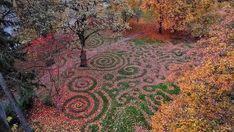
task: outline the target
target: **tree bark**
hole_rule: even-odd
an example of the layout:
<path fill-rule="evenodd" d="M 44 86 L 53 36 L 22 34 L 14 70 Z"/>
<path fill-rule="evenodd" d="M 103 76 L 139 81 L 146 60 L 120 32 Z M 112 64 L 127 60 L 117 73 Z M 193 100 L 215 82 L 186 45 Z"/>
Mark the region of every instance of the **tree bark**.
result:
<path fill-rule="evenodd" d="M 24 116 L 22 111 L 21 110 L 17 105 L 17 103 L 14 96 L 11 91 L 7 88 L 6 83 L 4 79 L 2 74 L 0 72 L 0 87 L 1 87 L 8 98 L 12 107 L 16 114 L 19 120 L 21 125 L 25 132 L 32 132 L 32 130 L 28 123 L 27 122 Z"/>
<path fill-rule="evenodd" d="M 163 23 L 161 18 L 160 16 L 159 29 L 159 33 L 162 34 L 163 30 L 162 32 L 163 28 L 162 25 Z"/>
<path fill-rule="evenodd" d="M 80 59 L 81 63 L 80 62 L 80 67 L 87 67 L 87 62 L 86 51 L 84 49 L 86 40 L 88 39 L 89 35 L 86 37 L 85 36 L 84 31 L 80 32 L 77 33 L 80 41 L 81 47 Z"/>
<path fill-rule="evenodd" d="M 10 131 L 10 128 L 8 123 L 6 114 L 3 106 L 0 104 L 0 123 L 3 123 L 1 124 L 0 125 L 0 131 Z"/>
<path fill-rule="evenodd" d="M 160 6 L 159 12 L 160 16 L 159 20 L 160 18 L 159 23 L 159 30 L 158 30 L 161 35 L 163 31 L 163 15 L 162 11 L 161 2 L 162 1 L 158 0 L 157 1 Z"/>
<path fill-rule="evenodd" d="M 81 62 L 80 67 L 87 67 L 87 61 L 86 52 L 83 48 L 82 46 L 80 58 Z"/>
<path fill-rule="evenodd" d="M 140 19 L 140 17 L 138 16 L 136 16 L 137 23 L 139 23 Z"/>
<path fill-rule="evenodd" d="M 16 0 L 12 0 L 12 4 L 15 9 L 17 7 Z"/>

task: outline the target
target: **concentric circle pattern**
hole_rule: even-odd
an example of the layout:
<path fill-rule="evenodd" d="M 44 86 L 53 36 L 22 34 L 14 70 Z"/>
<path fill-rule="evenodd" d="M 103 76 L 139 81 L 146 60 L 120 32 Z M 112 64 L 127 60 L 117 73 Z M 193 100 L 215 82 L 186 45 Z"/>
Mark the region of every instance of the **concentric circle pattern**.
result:
<path fill-rule="evenodd" d="M 114 75 L 112 74 L 108 74 L 104 75 L 103 79 L 108 80 L 112 80 L 114 77 Z"/>
<path fill-rule="evenodd" d="M 104 41 L 102 37 L 98 35 L 94 35 L 92 36 L 88 39 L 86 43 L 86 47 L 87 49 L 96 48 L 102 45 L 103 43 L 104 45 Z"/>
<path fill-rule="evenodd" d="M 154 79 L 150 77 L 147 77 L 146 79 L 145 77 L 143 81 L 147 83 L 153 83 L 154 81 Z"/>
<path fill-rule="evenodd" d="M 83 122 L 81 123 L 93 122 L 100 119 L 107 110 L 109 105 L 109 102 L 105 94 L 104 93 L 99 91 L 100 92 L 95 93 L 87 92 L 81 92 L 77 93 L 77 95 L 70 98 L 66 100 L 63 104 L 62 110 L 65 116 L 71 119 L 73 119 Z"/>
<path fill-rule="evenodd" d="M 118 71 L 119 73 L 119 74 L 123 75 L 130 76 L 137 74 L 140 72 L 140 69 L 137 67 L 133 65 L 132 66 L 128 66 L 123 68 Z"/>
<path fill-rule="evenodd" d="M 129 65 L 119 70 L 118 71 L 119 74 L 118 79 L 131 79 L 138 78 L 144 76 L 147 72 L 147 70 L 145 69 L 141 69 L 139 66 L 135 65 Z"/>
<path fill-rule="evenodd" d="M 97 81 L 93 78 L 89 76 L 80 76 L 73 78 L 68 84 L 69 90 L 74 91 L 72 92 L 86 91 L 91 90 L 95 88 L 97 84 Z"/>
<path fill-rule="evenodd" d="M 78 95 L 71 98 L 67 100 L 66 100 L 63 106 L 63 111 L 66 116 L 72 119 L 82 119 L 86 118 L 95 113 L 98 108 L 99 103 L 97 97 L 93 94 L 88 93 L 84 93 L 79 95 Z"/>
<path fill-rule="evenodd" d="M 108 52 L 96 53 L 88 48 L 95 48 L 103 44 L 103 41 L 101 37 L 96 37 L 92 36 L 86 43 L 87 52 L 88 57 L 93 56 L 87 60 L 88 67 L 84 68 L 77 68 L 79 61 L 79 52 L 70 52 L 64 57 L 68 60 L 61 60 L 63 66 L 65 63 L 65 68 L 61 69 L 60 78 L 61 86 L 63 86 L 63 93 L 61 99 L 63 115 L 77 123 L 81 131 L 115 131 L 112 129 L 108 129 L 113 127 L 112 123 L 117 122 L 125 117 L 116 119 L 113 115 L 119 115 L 123 113 L 118 113 L 119 109 L 131 107 L 130 111 L 135 110 L 140 114 L 141 119 L 150 124 L 150 118 L 158 109 L 162 103 L 165 103 L 173 99 L 171 95 L 177 95 L 180 91 L 179 87 L 174 84 L 166 82 L 167 69 L 174 68 L 172 64 L 183 63 L 187 61 L 185 52 L 178 50 L 166 50 L 160 47 L 144 46 L 139 46 L 139 47 L 128 45 L 117 45 L 112 47 L 112 44 Z M 125 120 L 134 120 L 132 115 L 132 117 Z M 64 69 L 69 66 L 72 66 L 66 69 Z"/>
<path fill-rule="evenodd" d="M 84 98 L 77 98 L 67 104 L 70 109 L 71 112 L 76 113 L 77 113 L 87 110 L 90 105 L 90 103 L 87 97 L 82 97 Z"/>
<path fill-rule="evenodd" d="M 89 66 L 93 69 L 103 71 L 109 71 L 114 70 L 120 68 L 125 64 L 125 60 L 124 59 L 121 55 L 112 53 L 104 53 L 106 54 L 102 54 L 94 57 L 90 59 L 88 63 L 89 63 Z"/>

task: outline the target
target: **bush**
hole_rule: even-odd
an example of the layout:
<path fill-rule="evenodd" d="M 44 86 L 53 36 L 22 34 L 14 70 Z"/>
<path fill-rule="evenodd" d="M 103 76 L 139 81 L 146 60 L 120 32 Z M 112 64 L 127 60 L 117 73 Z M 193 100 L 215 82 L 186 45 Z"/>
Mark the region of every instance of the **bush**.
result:
<path fill-rule="evenodd" d="M 210 27 L 211 25 L 220 21 L 219 16 L 218 16 L 215 14 L 208 14 L 210 15 L 205 15 L 203 16 L 198 20 L 194 22 L 191 22 L 190 24 L 190 28 L 193 36 L 196 37 L 205 37 L 203 36 L 207 37 L 208 36 L 210 31 Z"/>
<path fill-rule="evenodd" d="M 234 21 L 232 21 L 231 23 L 230 21 L 229 27 L 230 29 L 234 29 Z"/>
<path fill-rule="evenodd" d="M 7 118 L 10 128 L 14 128 L 12 127 L 16 125 L 16 124 L 20 124 L 20 122 L 17 117 L 17 116 L 14 111 L 10 105 L 7 105 L 5 108 L 5 113 L 6 111 Z"/>
<path fill-rule="evenodd" d="M 0 118 L 0 130 L 1 132 L 5 132 L 9 131 L 9 130 L 3 120 Z"/>
<path fill-rule="evenodd" d="M 46 95 L 43 99 L 43 103 L 48 106 L 54 106 L 51 95 Z"/>
<path fill-rule="evenodd" d="M 144 16 L 143 16 L 146 20 L 151 21 L 158 17 L 160 15 L 158 14 L 153 10 L 146 10 L 148 11 L 144 12 Z"/>

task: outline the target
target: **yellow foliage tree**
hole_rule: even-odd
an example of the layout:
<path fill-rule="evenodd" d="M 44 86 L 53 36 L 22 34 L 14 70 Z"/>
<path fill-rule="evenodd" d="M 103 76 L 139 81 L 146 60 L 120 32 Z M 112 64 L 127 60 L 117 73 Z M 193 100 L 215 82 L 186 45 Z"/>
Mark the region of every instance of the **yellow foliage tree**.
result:
<path fill-rule="evenodd" d="M 180 31 L 188 30 L 188 28 L 192 30 L 193 26 L 197 28 L 201 29 L 208 26 L 209 22 L 204 24 L 204 21 L 210 21 L 205 18 L 216 10 L 218 6 L 218 4 L 217 0 L 195 0 L 191 1 L 185 0 L 145 0 L 144 2 L 143 0 L 141 7 L 144 11 L 145 13 L 149 11 L 153 12 L 155 15 L 150 16 L 155 18 L 153 19 L 158 23 L 159 27 L 158 31 L 160 32 L 161 34 L 163 29 L 169 29 L 173 31 L 181 30 Z M 204 30 L 207 29 L 206 27 Z"/>

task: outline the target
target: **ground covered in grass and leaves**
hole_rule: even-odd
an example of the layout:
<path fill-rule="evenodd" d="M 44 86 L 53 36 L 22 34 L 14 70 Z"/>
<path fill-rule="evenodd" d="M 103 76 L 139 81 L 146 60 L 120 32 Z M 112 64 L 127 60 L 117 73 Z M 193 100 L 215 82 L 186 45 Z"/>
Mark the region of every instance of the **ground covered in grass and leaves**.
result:
<path fill-rule="evenodd" d="M 185 40 L 176 39 L 168 33 L 161 35 L 156 35 L 152 25 L 148 25 L 148 32 L 141 32 L 145 25 L 141 22 L 137 23 L 131 23 L 136 27 L 122 36 L 96 35 L 91 37 L 86 48 L 88 60 L 88 67 L 83 68 L 79 67 L 80 63 L 80 48 L 73 45 L 61 44 L 62 43 L 75 43 L 73 35 L 59 35 L 53 39 L 49 36 L 45 39 L 39 39 L 34 41 L 32 47 L 28 49 L 32 61 L 30 65 L 36 64 L 38 68 L 32 67 L 39 76 L 40 80 L 47 87 L 39 89 L 37 93 L 38 97 L 35 104 L 28 117 L 28 118 L 36 131 L 130 131 L 149 131 L 153 128 L 154 131 L 212 131 L 216 130 L 221 131 L 232 131 L 233 117 L 233 85 L 234 80 L 233 71 L 234 67 L 233 52 L 233 20 L 232 11 L 224 12 L 219 12 L 224 16 L 222 22 L 218 25 L 212 25 L 208 36 L 195 42 L 189 39 Z M 46 50 L 55 52 L 49 54 L 43 54 Z M 52 57 L 53 63 L 51 63 L 51 54 L 56 54 L 56 56 Z M 55 45 L 50 49 L 51 43 Z"/>
<path fill-rule="evenodd" d="M 43 66 L 34 69 L 39 75 L 41 82 L 47 87 L 39 89 L 37 93 L 39 97 L 29 116 L 30 120 L 37 131 L 54 131 L 58 130 L 71 131 L 146 131 L 151 130 L 151 118 L 158 110 L 162 104 L 166 104 L 172 101 L 172 99 L 180 94 L 180 88 L 176 83 L 165 80 L 169 69 L 174 65 L 187 63 L 195 59 L 190 54 L 192 48 L 186 44 L 180 43 L 174 44 L 169 41 L 165 42 L 151 38 L 142 40 L 140 33 L 129 37 L 120 37 L 110 38 L 98 36 L 94 36 L 89 42 L 86 48 L 88 57 L 88 67 L 84 68 L 79 67 L 80 59 L 78 58 L 80 50 L 76 47 L 68 46 L 64 47 L 57 46 L 60 51 L 57 57 L 54 57 L 54 65 L 53 63 L 45 68 L 44 59 L 34 60 L 38 56 L 45 57 L 45 55 L 36 54 L 39 49 L 45 49 L 52 50 L 46 47 L 48 40 L 44 41 L 39 40 L 35 41 L 36 44 L 30 48 L 31 56 L 34 61 L 31 65 L 35 64 L 36 61 L 40 62 Z M 64 40 L 54 42 L 54 44 L 64 42 Z M 70 41 L 72 38 L 70 34 L 68 38 Z M 67 37 L 58 37 L 67 40 Z M 52 97 L 49 93 L 54 93 Z"/>

